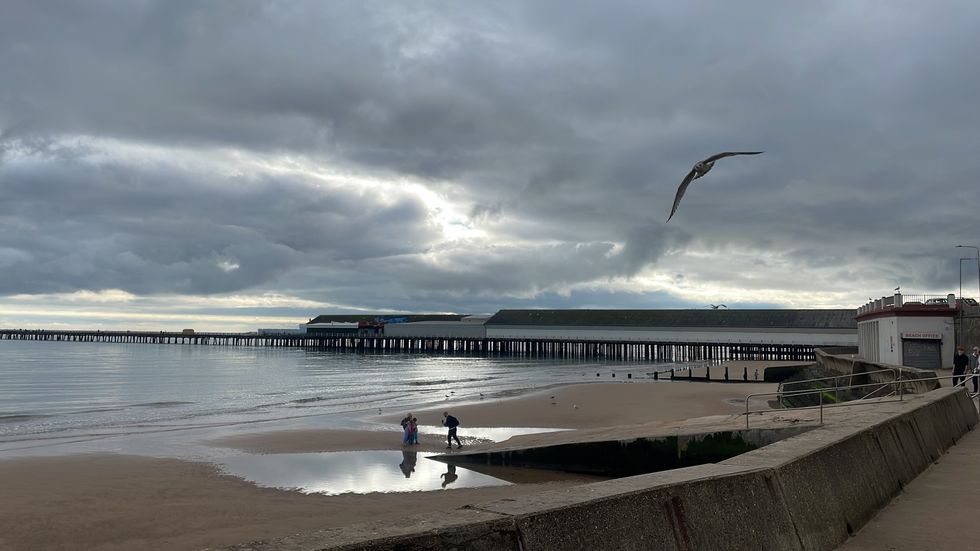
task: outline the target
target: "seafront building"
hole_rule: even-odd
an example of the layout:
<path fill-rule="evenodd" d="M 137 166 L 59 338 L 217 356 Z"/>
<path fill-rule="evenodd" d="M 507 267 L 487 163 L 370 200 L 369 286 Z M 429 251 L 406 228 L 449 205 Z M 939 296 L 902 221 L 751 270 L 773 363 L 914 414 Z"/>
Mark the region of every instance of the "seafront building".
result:
<path fill-rule="evenodd" d="M 894 295 L 870 301 L 858 309 L 856 316 L 858 331 L 858 358 L 869 361 L 925 369 L 937 369 L 951 366 L 956 345 L 968 347 L 980 344 L 980 305 L 972 298 L 956 298 L 953 294 L 938 296 L 906 295 L 895 293 Z"/>

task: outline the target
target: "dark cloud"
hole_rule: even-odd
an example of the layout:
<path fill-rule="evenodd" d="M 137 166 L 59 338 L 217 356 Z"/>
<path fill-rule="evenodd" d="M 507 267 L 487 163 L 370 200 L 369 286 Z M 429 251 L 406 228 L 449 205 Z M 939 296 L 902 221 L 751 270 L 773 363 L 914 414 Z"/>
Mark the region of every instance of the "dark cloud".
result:
<path fill-rule="evenodd" d="M 673 4 L 554 2 L 480 4 L 352 2 L 104 2 L 6 2 L 0 25 L 0 212 L 0 294 L 119 288 L 135 293 L 205 294 L 280 289 L 326 302 L 428 309 L 436 303 L 461 309 L 494 303 L 555 304 L 597 285 L 664 285 L 645 296 L 673 304 L 662 292 L 704 296 L 710 287 L 744 291 L 743 303 L 790 303 L 800 291 L 857 301 L 897 286 L 943 292 L 958 284 L 956 243 L 975 243 L 980 220 L 978 140 L 980 77 L 970 56 L 980 7 L 958 1 L 871 3 L 842 0 L 813 6 L 767 1 L 750 6 L 712 0 Z M 677 185 L 696 159 L 727 149 L 765 149 L 759 157 L 726 160 L 692 186 L 674 220 L 664 224 Z M 318 177 L 257 165 L 255 159 L 295 160 L 355 179 L 325 186 Z M 482 236 L 443 234 L 447 204 L 459 211 L 452 222 L 483 232 Z M 223 158 L 213 165 L 187 159 L 195 154 Z M 152 162 L 140 157 L 140 147 L 154 150 Z"/>

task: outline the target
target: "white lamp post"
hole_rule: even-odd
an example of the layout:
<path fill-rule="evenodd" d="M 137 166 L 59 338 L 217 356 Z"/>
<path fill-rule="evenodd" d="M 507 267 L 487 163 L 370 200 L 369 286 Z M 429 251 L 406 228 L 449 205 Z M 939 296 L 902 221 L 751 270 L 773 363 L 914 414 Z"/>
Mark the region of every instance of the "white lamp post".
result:
<path fill-rule="evenodd" d="M 962 257 L 958 260 L 960 261 L 959 280 L 959 298 L 962 299 L 962 262 L 965 260 L 974 260 L 973 258 L 967 257 Z"/>
<path fill-rule="evenodd" d="M 961 248 L 973 248 L 976 254 L 976 259 L 978 275 L 978 294 L 980 294 L 980 250 L 977 246 L 967 245 L 957 245 L 954 247 Z M 977 297 L 980 298 L 980 296 Z"/>

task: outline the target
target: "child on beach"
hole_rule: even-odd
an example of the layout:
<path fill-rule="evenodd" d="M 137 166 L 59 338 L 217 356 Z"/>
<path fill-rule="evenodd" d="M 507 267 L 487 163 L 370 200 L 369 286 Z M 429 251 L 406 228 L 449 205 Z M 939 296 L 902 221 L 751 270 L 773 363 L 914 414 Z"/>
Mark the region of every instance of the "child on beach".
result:
<path fill-rule="evenodd" d="M 417 418 L 412 417 L 409 423 L 409 429 L 411 433 L 410 440 L 410 444 L 418 445 L 418 431 Z"/>

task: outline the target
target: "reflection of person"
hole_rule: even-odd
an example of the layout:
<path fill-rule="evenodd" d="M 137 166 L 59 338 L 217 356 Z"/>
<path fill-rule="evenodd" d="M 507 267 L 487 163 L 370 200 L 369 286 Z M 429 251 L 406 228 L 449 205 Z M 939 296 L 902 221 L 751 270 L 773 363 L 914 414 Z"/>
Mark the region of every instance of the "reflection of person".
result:
<path fill-rule="evenodd" d="M 961 382 L 965 382 L 965 377 L 960 377 L 965 373 L 966 369 L 969 364 L 969 357 L 965 354 L 962 346 L 958 346 L 956 353 L 953 358 L 953 369 L 952 374 L 953 376 L 952 380 L 953 386 L 957 386 Z"/>
<path fill-rule="evenodd" d="M 444 412 L 444 416 L 443 425 L 448 427 L 447 442 L 448 442 L 447 449 L 452 449 L 452 441 L 455 439 L 458 448 L 462 447 L 461 443 L 457 435 L 457 428 L 460 424 L 457 418 L 448 414 L 448 412 Z"/>
<path fill-rule="evenodd" d="M 417 452 L 411 451 L 403 450 L 403 460 L 399 467 L 406 478 L 410 478 L 412 472 L 414 472 L 417 461 Z"/>
<path fill-rule="evenodd" d="M 440 478 L 444 478 L 444 481 L 442 483 L 442 488 L 444 488 L 448 485 L 456 481 L 458 477 L 456 473 L 456 465 L 447 465 L 447 472 L 440 475 Z"/>

